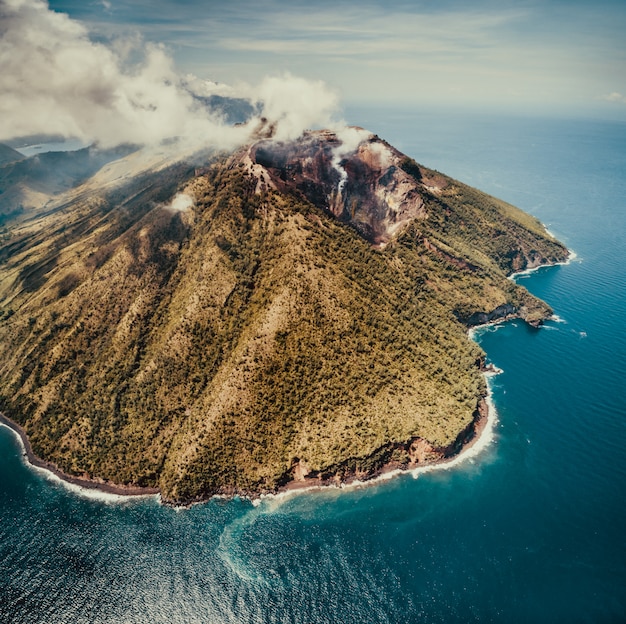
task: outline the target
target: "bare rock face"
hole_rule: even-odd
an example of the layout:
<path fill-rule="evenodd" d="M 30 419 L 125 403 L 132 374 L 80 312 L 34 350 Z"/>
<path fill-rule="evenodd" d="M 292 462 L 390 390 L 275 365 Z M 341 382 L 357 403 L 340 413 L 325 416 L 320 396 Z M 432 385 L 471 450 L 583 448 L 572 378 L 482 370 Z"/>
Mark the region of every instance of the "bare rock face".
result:
<path fill-rule="evenodd" d="M 326 130 L 308 132 L 298 141 L 283 143 L 267 140 L 257 142 L 238 155 L 238 159 L 258 181 L 258 190 L 269 188 L 281 191 L 296 191 L 317 206 L 328 211 L 341 221 L 354 227 L 364 238 L 377 245 L 385 245 L 408 221 L 426 217 L 423 198 L 420 194 L 416 182 L 420 174 L 418 169 L 410 173 L 401 168 L 406 159 L 404 155 L 376 136 L 360 128 L 350 127 L 338 133 Z"/>

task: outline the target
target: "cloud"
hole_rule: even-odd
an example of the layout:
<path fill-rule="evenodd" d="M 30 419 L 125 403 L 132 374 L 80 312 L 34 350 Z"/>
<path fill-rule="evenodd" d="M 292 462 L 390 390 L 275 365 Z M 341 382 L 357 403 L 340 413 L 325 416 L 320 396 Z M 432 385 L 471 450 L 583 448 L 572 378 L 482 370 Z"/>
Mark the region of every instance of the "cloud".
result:
<path fill-rule="evenodd" d="M 626 104 L 626 96 L 618 92 L 613 92 L 601 98 L 609 102 L 615 102 L 619 103 Z"/>
<path fill-rule="evenodd" d="M 195 201 L 190 195 L 183 193 L 178 193 L 173 199 L 165 208 L 170 211 L 174 213 L 179 212 L 186 212 L 195 205 Z"/>
<path fill-rule="evenodd" d="M 303 130 L 312 128 L 316 126 L 328 126 L 333 125 L 333 117 L 338 107 L 338 97 L 320 81 L 311 81 L 291 76 L 288 72 L 281 76 L 269 77 L 264 79 L 249 95 L 250 99 L 262 107 L 263 115 L 277 127 L 274 136 L 275 140 L 285 140 L 294 139 L 301 135 Z"/>
<path fill-rule="evenodd" d="M 340 140 L 341 144 L 334 149 L 334 154 L 341 159 L 353 154 L 358 148 L 360 144 L 372 137 L 372 133 L 362 128 L 353 126 L 342 128 L 336 131 L 337 138 Z"/>
<path fill-rule="evenodd" d="M 45 0 L 0 0 L 0 141 L 15 137 L 43 133 L 76 137 L 106 147 L 124 143 L 155 145 L 177 137 L 204 145 L 231 148 L 248 140 L 254 123 L 247 127 L 226 125 L 218 114 L 209 112 L 202 100 L 194 95 L 219 94 L 246 98 L 258 105 L 259 114 L 275 125 L 278 138 L 295 138 L 306 128 L 329 122 L 337 105 L 337 97 L 321 83 L 305 81 L 287 74 L 265 79 L 256 87 L 241 85 L 233 89 L 187 76 L 181 80 L 166 49 L 158 44 L 144 43 L 139 39 L 118 41 L 109 44 L 93 40 L 84 25 L 64 14 L 50 10 Z"/>

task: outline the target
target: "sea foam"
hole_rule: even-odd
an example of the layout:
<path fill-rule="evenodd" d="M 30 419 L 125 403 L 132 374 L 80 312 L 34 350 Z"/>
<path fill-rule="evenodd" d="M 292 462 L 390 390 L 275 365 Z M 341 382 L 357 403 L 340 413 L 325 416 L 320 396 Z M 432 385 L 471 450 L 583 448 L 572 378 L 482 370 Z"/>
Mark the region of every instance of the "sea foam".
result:
<path fill-rule="evenodd" d="M 517 272 L 511 274 L 508 278 L 509 279 L 514 281 L 520 278 L 524 278 L 542 269 L 557 266 L 564 266 L 568 265 L 578 258 L 577 252 L 568 249 L 568 256 L 566 260 L 559 262 L 547 264 L 541 264 L 536 267 L 530 268 Z"/>

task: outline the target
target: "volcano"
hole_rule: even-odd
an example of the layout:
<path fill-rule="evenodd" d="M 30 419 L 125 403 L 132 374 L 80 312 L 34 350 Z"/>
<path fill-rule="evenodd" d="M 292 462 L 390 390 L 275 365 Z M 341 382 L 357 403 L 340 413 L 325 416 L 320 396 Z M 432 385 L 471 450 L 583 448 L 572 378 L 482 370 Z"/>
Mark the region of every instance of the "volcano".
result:
<path fill-rule="evenodd" d="M 566 260 L 568 252 L 537 220 L 514 207 L 422 165 L 360 127 L 338 131 L 312 131 L 289 143 L 263 138 L 232 153 L 189 163 L 162 160 L 116 177 L 136 155 L 126 155 L 68 191 L 62 190 L 40 209 L 21 214 L 5 225 L 0 252 L 0 403 L 3 413 L 24 430 L 36 455 L 70 477 L 117 485 L 159 488 L 164 501 L 186 503 L 214 495 L 274 492 L 292 483 L 321 484 L 369 478 L 390 467 L 407 468 L 452 456 L 472 437 L 484 411 L 483 352 L 467 336 L 468 326 L 517 316 L 535 327 L 551 314 L 550 307 L 507 278 L 516 271 Z"/>

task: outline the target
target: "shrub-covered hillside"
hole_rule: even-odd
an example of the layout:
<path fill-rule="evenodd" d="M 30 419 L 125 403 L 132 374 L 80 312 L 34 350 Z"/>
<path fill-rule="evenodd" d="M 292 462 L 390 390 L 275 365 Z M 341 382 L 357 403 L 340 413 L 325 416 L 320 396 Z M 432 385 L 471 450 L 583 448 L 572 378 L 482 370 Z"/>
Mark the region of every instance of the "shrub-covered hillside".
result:
<path fill-rule="evenodd" d="M 506 278 L 508 273 L 534 263 L 562 261 L 567 253 L 535 220 L 508 205 L 425 168 L 388 163 L 386 189 L 410 185 L 415 210 L 404 220 L 380 212 L 385 195 L 365 212 L 361 202 L 350 217 L 314 202 L 273 163 L 253 164 L 240 155 L 199 170 L 181 165 L 133 180 L 127 187 L 85 198 L 13 229 L 0 248 L 0 392 L 3 412 L 25 428 L 36 454 L 57 464 L 65 473 L 100 478 L 116 483 L 158 486 L 166 500 L 187 501 L 218 493 L 271 491 L 298 475 L 333 475 L 348 467 L 365 474 L 381 466 L 375 459 L 382 448 L 420 438 L 436 449 L 449 447 L 473 420 L 485 387 L 479 370 L 481 350 L 467 338 L 467 325 L 486 313 L 519 315 L 534 323 L 550 314 L 549 307 Z M 350 176 L 344 201 L 370 191 L 358 188 L 357 165 L 343 162 Z M 368 220 L 370 231 L 385 234 L 384 244 L 373 244 L 357 221 Z M 190 200 L 180 210 L 170 200 L 182 190 Z M 410 458 L 400 449 L 393 460 L 405 465 Z M 384 231 L 373 220 L 373 213 L 390 226 Z"/>

